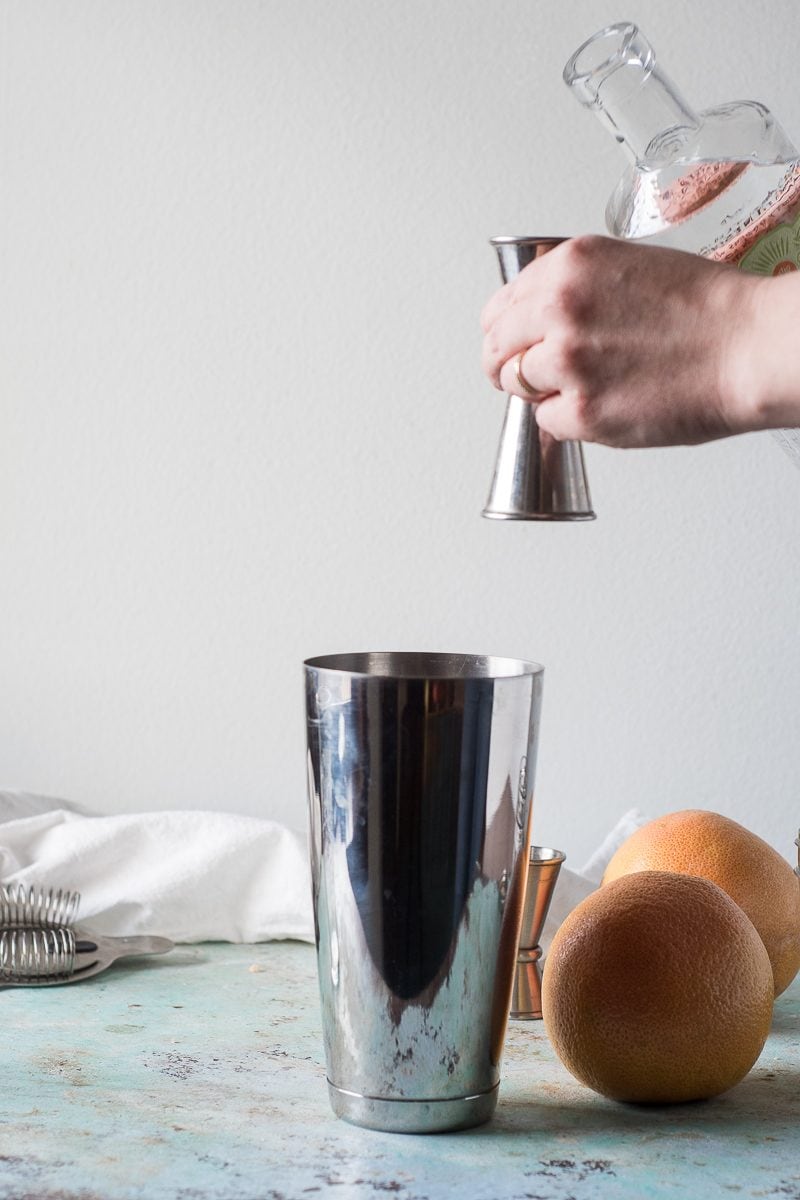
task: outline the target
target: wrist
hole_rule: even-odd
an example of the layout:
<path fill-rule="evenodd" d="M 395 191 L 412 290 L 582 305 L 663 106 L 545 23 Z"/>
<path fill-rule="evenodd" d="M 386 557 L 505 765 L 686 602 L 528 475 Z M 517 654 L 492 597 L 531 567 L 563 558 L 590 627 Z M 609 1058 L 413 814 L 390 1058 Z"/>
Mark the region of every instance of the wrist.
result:
<path fill-rule="evenodd" d="M 732 432 L 754 431 L 800 425 L 800 274 L 762 278 L 737 272 L 734 285 L 730 290 L 727 346 L 723 358 L 723 395 L 730 408 Z"/>
<path fill-rule="evenodd" d="M 721 340 L 720 369 L 720 396 L 725 418 L 732 434 L 767 429 L 769 391 L 758 368 L 759 358 L 758 347 L 762 332 L 763 285 L 769 281 L 742 273 L 733 268 L 725 272 L 721 317 L 724 332 Z"/>

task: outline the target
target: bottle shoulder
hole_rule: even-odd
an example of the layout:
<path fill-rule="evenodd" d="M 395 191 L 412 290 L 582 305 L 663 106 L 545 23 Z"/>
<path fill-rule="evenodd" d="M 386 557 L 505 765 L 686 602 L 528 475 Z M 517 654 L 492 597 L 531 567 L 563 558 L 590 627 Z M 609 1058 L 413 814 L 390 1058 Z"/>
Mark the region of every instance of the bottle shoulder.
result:
<path fill-rule="evenodd" d="M 797 151 L 767 107 L 756 101 L 735 101 L 704 110 L 697 115 L 696 124 L 675 126 L 663 130 L 653 138 L 632 170 L 637 171 L 666 169 L 694 163 L 727 161 L 765 165 L 797 158 Z"/>
<path fill-rule="evenodd" d="M 757 101 L 735 101 L 704 110 L 700 115 L 701 124 L 692 154 L 692 161 L 721 160 L 757 163 L 763 165 L 791 160 L 797 157 L 797 150 L 767 106 Z"/>
<path fill-rule="evenodd" d="M 800 157 L 767 106 L 755 101 L 737 101 L 701 111 L 695 127 L 667 130 L 648 147 L 648 157 L 627 168 L 613 192 L 606 211 L 608 229 L 617 237 L 651 237 L 689 249 L 704 246 L 712 239 L 712 230 L 719 221 L 732 229 L 762 209 L 768 195 L 780 194 L 787 171 L 795 178 Z"/>

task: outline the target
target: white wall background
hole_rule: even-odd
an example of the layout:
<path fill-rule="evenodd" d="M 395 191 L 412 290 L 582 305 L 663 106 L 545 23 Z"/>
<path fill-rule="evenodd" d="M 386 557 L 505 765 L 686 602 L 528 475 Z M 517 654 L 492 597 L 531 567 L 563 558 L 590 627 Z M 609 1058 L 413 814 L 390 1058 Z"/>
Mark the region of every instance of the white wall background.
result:
<path fill-rule="evenodd" d="M 301 659 L 316 652 L 373 648 L 451 649 L 535 657 L 547 665 L 535 840 L 563 846 L 577 866 L 625 808 L 711 807 L 741 820 L 791 857 L 800 814 L 800 474 L 768 436 L 659 452 L 586 451 L 598 522 L 571 527 L 481 521 L 504 404 L 479 373 L 479 308 L 498 283 L 490 234 L 601 230 L 604 202 L 621 165 L 615 145 L 563 88 L 560 68 L 577 44 L 609 20 L 637 19 L 688 96 L 700 107 L 733 98 L 762 98 L 800 139 L 797 63 L 800 12 L 794 0 L 654 3 L 522 0 L 260 0 L 1 0 L 0 14 L 0 785 L 65 796 L 103 811 L 204 807 L 272 816 L 299 828 L 305 824 Z"/>

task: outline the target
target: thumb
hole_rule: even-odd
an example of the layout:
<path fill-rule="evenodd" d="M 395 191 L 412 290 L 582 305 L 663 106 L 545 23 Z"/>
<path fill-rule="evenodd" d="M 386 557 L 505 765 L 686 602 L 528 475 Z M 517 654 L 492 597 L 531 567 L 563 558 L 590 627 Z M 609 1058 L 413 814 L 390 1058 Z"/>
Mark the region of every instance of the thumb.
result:
<path fill-rule="evenodd" d="M 571 440 L 586 440 L 586 431 L 578 428 L 579 423 L 573 407 L 564 396 L 558 393 L 538 403 L 535 415 L 536 422 L 540 429 L 558 441 Z"/>

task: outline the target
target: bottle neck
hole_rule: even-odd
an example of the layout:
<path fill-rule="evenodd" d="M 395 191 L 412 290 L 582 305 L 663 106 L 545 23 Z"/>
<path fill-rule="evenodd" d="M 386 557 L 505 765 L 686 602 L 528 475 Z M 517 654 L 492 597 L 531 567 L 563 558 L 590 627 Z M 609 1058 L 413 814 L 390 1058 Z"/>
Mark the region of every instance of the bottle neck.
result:
<path fill-rule="evenodd" d="M 601 31 L 579 48 L 565 67 L 564 78 L 578 100 L 593 111 L 635 161 L 643 165 L 656 166 L 675 158 L 686 143 L 700 127 L 700 120 L 671 82 L 656 66 L 655 52 L 634 24 L 620 24 Z"/>

